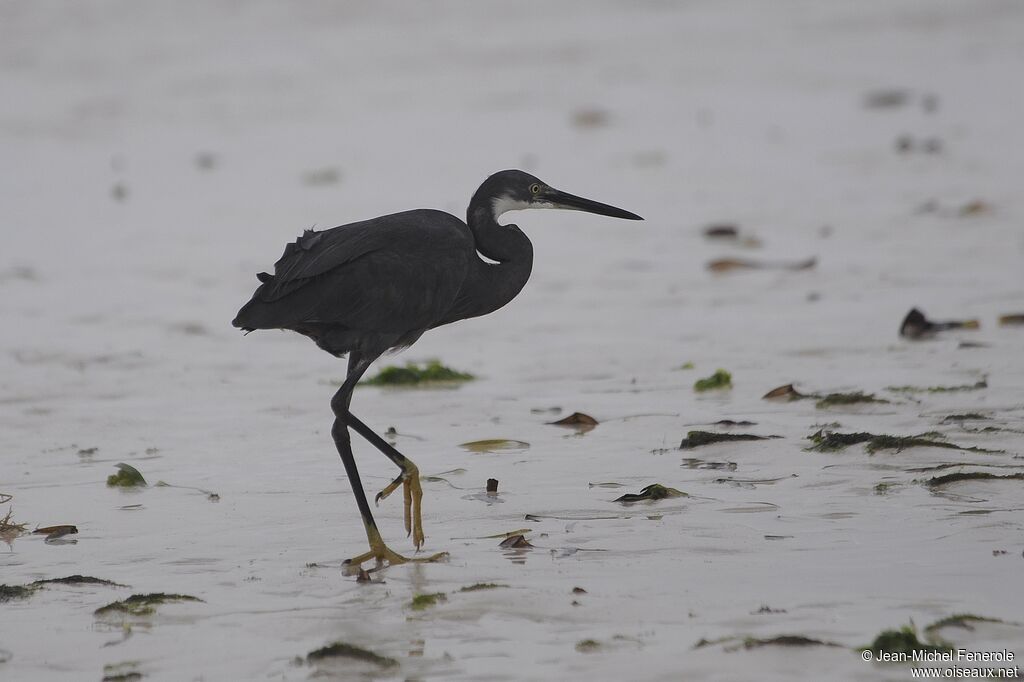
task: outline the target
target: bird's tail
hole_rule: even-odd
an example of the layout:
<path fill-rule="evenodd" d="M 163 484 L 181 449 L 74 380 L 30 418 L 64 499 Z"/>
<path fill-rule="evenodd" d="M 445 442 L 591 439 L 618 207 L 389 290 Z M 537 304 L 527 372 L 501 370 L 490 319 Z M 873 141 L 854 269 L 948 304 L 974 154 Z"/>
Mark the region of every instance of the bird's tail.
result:
<path fill-rule="evenodd" d="M 257 273 L 257 277 L 262 284 L 257 289 L 250 300 L 238 312 L 232 322 L 233 326 L 241 329 L 247 333 L 258 329 L 275 328 L 267 325 L 267 321 L 261 318 L 266 317 L 264 309 L 266 305 L 261 298 L 261 292 L 267 284 L 273 282 L 274 277 L 267 272 Z"/>

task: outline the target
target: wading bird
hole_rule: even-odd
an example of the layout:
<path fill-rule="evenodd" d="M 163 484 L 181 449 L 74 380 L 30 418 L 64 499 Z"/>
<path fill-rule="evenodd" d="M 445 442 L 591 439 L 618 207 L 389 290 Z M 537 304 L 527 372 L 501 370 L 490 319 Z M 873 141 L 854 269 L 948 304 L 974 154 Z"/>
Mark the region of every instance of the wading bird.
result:
<path fill-rule="evenodd" d="M 421 514 L 422 493 L 417 466 L 350 412 L 351 393 L 370 364 L 386 351 L 410 346 L 427 330 L 460 320 L 485 315 L 503 307 L 519 293 L 530 276 L 533 258 L 532 242 L 515 224 L 498 224 L 498 218 L 507 211 L 532 208 L 571 209 L 631 220 L 643 219 L 625 210 L 555 190 L 532 175 L 518 170 L 504 170 L 488 177 L 470 200 L 466 223 L 443 211 L 421 209 L 388 215 L 320 231 L 309 230 L 286 247 L 272 274 L 258 273 L 260 285 L 232 323 L 247 332 L 258 329 L 288 329 L 309 337 L 322 349 L 337 357 L 348 356 L 348 375 L 330 403 L 335 417 L 331 433 L 350 481 L 367 534 L 369 551 L 345 562 L 355 566 L 371 559 L 389 564 L 437 560 L 445 553 L 409 559 L 387 548 L 374 521 L 353 456 L 349 428 L 356 431 L 392 461 L 402 472 L 375 497 L 377 503 L 403 485 L 406 529 L 418 552 L 424 541 Z"/>

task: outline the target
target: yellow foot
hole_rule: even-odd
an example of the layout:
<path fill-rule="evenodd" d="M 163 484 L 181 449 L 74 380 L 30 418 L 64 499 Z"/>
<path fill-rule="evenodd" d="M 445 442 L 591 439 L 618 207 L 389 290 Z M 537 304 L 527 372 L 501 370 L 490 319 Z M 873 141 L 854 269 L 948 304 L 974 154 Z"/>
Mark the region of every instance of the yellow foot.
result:
<path fill-rule="evenodd" d="M 407 563 L 427 563 L 440 561 L 448 557 L 448 552 L 442 552 L 427 556 L 419 557 L 405 557 L 393 551 L 381 542 L 377 548 L 371 548 L 368 552 L 344 561 L 342 566 L 354 573 L 361 568 L 361 564 L 374 559 L 378 568 Z"/>
<path fill-rule="evenodd" d="M 418 552 L 425 540 L 421 512 L 421 502 L 423 495 L 418 468 L 411 461 L 407 460 L 402 474 L 375 496 L 375 504 L 379 505 L 380 501 L 387 498 L 399 485 L 403 485 L 405 527 L 408 535 L 412 535 L 413 543 Z"/>

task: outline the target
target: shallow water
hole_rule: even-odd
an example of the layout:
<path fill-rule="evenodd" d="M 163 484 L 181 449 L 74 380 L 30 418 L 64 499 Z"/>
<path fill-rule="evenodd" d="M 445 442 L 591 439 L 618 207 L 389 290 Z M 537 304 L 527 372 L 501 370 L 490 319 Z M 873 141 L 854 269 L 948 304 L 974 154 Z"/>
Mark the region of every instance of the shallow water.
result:
<path fill-rule="evenodd" d="M 101 679 L 104 666 L 131 661 L 146 680 L 343 679 L 909 679 L 907 667 L 864 663 L 855 651 L 884 629 L 965 613 L 1019 622 L 1024 502 L 1020 481 L 970 481 L 932 492 L 920 480 L 956 471 L 1024 472 L 1024 330 L 996 325 L 997 315 L 1024 310 L 1020 134 L 1021 7 L 1008 1 L 949 8 L 919 3 L 762 6 L 756 3 L 534 5 L 496 19 L 470 2 L 411 8 L 309 3 L 289 14 L 274 4 L 198 3 L 171 11 L 105 1 L 84 6 L 7 5 L 0 23 L 0 68 L 5 108 L 0 127 L 4 235 L 0 282 L 0 492 L 15 496 L 0 509 L 32 527 L 72 522 L 81 531 L 60 545 L 34 535 L 14 539 L 0 555 L 0 582 L 12 585 L 82 573 L 132 587 L 48 586 L 27 599 L 0 603 L 0 678 L 15 680 Z M 341 560 L 364 551 L 363 529 L 329 434 L 329 398 L 344 366 L 294 334 L 237 335 L 228 320 L 297 231 L 418 206 L 460 211 L 485 173 L 518 165 L 571 192 L 622 205 L 648 219 L 638 224 L 556 211 L 510 214 L 536 245 L 535 275 L 520 297 L 497 314 L 433 331 L 397 360 L 435 358 L 481 379 L 452 389 L 358 389 L 352 409 L 380 432 L 394 425 L 397 446 L 439 481 L 424 482 L 427 551 L 450 551 L 447 563 L 390 567 L 371 585 L 342 574 Z M 949 450 L 807 452 L 807 436 L 831 421 L 849 430 L 906 435 L 938 430 L 954 443 L 1004 451 L 998 455 Z M 841 409 L 760 400 L 765 391 L 792 381 L 804 392 L 864 390 L 892 402 Z M 110 623 L 92 612 L 112 601 L 148 591 L 193 594 L 204 602 L 159 606 L 155 615 Z M 914 344 L 897 338 L 898 322 L 913 305 L 935 318 L 978 318 L 982 327 Z M 686 432 L 726 418 L 758 422 L 731 430 L 784 438 L 676 450 Z M 294 660 L 337 639 L 398 660 L 393 669 L 346 661 L 318 668 Z M 798 633 L 842 646 L 737 650 L 699 640 Z M 1021 627 L 992 624 L 953 634 L 972 650 L 1024 649 Z M 709 273 L 704 264 L 722 256 L 778 262 L 818 257 L 813 270 Z M 103 484 L 120 461 L 173 486 L 121 492 Z M 357 440 L 356 455 L 371 495 L 395 475 L 385 459 Z M 391 547 L 408 553 L 397 494 L 375 512 Z M 760 249 L 705 240 L 701 226 L 726 220 L 762 241 Z M 624 506 L 613 499 L 656 481 L 690 496 Z M 910 91 L 905 107 L 866 109 L 864 94 L 892 86 Z M 697 394 L 692 383 L 722 367 L 733 374 L 733 389 Z M 576 410 L 602 422 L 586 434 L 544 423 Z M 885 387 L 971 385 L 986 376 L 985 390 L 907 395 Z M 895 151 L 899 135 L 943 141 L 941 153 Z M 533 549 L 501 549 L 493 535 L 526 528 Z M 410 608 L 414 595 L 441 592 L 448 599 L 422 611 Z M 470 449 L 459 445 L 494 438 L 529 446 Z M 971 411 L 992 420 L 948 424 L 944 416 Z M 483 494 L 488 478 L 500 480 L 498 497 Z M 460 593 L 478 582 L 506 587 Z M 960 213 L 974 199 L 987 210 Z"/>

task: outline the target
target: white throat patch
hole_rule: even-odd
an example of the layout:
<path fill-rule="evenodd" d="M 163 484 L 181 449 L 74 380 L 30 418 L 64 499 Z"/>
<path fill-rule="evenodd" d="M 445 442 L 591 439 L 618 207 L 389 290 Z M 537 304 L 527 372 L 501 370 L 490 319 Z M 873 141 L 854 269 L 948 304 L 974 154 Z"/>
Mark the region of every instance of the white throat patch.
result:
<path fill-rule="evenodd" d="M 492 199 L 492 208 L 495 221 L 506 212 L 531 208 L 533 209 L 556 208 L 556 206 L 547 202 L 530 202 L 517 199 L 506 195 Z"/>
<path fill-rule="evenodd" d="M 507 195 L 492 199 L 492 207 L 494 218 L 497 219 L 506 212 L 525 209 L 532 205 L 528 202 L 516 199 Z"/>

